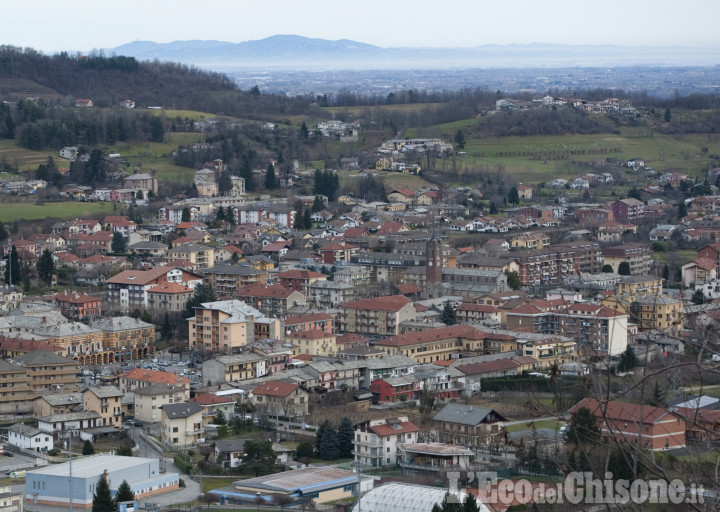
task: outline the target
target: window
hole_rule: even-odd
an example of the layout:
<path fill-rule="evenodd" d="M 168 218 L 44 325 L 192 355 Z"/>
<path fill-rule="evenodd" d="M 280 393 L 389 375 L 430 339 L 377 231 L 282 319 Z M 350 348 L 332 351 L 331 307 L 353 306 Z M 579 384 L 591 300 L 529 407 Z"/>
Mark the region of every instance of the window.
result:
<path fill-rule="evenodd" d="M 178 427 L 173 427 L 173 433 L 177 433 L 178 431 Z"/>

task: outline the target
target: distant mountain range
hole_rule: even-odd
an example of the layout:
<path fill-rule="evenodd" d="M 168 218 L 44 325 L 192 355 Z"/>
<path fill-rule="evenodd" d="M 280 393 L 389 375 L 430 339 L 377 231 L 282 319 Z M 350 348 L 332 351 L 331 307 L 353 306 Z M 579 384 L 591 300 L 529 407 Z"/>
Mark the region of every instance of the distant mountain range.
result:
<path fill-rule="evenodd" d="M 103 49 L 108 54 L 132 56 L 140 60 L 154 60 L 178 62 L 221 71 L 256 69 L 318 70 L 323 69 L 416 69 L 483 68 L 535 68 L 633 66 L 720 66 L 720 48 L 674 47 L 630 47 L 606 45 L 567 45 L 545 44 L 511 45 L 487 45 L 469 48 L 385 48 L 349 40 L 334 41 L 291 35 L 277 35 L 268 38 L 238 43 L 198 40 L 157 43 L 149 41 L 135 41 L 115 48 Z"/>

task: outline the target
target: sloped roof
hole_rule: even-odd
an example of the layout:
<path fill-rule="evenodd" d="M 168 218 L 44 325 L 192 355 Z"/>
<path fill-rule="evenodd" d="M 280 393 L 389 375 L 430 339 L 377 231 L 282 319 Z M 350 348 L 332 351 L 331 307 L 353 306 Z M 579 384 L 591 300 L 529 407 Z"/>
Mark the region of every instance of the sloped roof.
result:
<path fill-rule="evenodd" d="M 506 419 L 492 409 L 488 408 L 459 404 L 451 403 L 445 406 L 432 420 L 435 421 L 462 424 L 472 426 L 476 426 L 484 422 L 491 415 L 493 415 L 493 421 L 506 421 Z"/>

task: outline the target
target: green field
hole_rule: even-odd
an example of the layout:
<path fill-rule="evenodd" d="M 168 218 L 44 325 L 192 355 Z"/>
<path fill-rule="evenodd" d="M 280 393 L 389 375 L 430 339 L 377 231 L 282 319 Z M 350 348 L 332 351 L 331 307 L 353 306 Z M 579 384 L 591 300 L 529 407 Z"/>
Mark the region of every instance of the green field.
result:
<path fill-rule="evenodd" d="M 46 203 L 42 204 L 24 203 L 0 203 L 0 222 L 10 223 L 16 220 L 39 220 L 49 218 L 85 218 L 100 215 L 109 215 L 113 213 L 113 204 L 104 202 L 97 203 L 93 202 L 86 203 L 82 202 L 61 202 L 57 203 Z"/>

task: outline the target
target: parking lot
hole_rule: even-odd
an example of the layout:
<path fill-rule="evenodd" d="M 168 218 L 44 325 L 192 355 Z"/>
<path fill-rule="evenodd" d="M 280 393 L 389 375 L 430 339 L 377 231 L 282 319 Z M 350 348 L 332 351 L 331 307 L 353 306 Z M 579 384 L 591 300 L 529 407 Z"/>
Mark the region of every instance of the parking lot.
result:
<path fill-rule="evenodd" d="M 182 358 L 177 354 L 162 353 L 153 358 L 148 359 L 128 361 L 124 363 L 115 363 L 85 367 L 82 372 L 82 380 L 85 385 L 96 385 L 101 376 L 107 377 L 121 373 L 134 368 L 141 368 L 174 373 L 190 379 L 194 384 L 202 385 L 202 372 L 199 364 L 191 363 L 185 353 Z"/>

